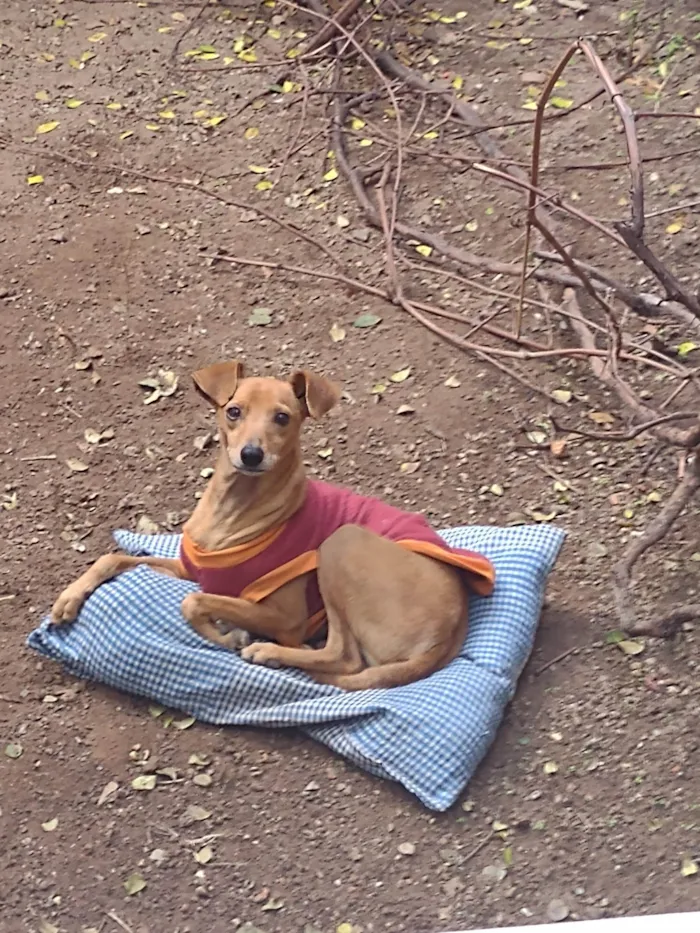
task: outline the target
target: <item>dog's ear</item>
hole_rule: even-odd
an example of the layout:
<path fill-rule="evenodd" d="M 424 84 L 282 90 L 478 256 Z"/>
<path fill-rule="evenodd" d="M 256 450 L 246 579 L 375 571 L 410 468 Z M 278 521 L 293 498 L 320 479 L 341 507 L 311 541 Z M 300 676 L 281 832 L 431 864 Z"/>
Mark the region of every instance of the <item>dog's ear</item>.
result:
<path fill-rule="evenodd" d="M 340 390 L 338 386 L 326 378 L 305 370 L 296 372 L 289 378 L 294 392 L 302 407 L 303 414 L 314 419 L 319 419 L 335 406 L 340 397 Z"/>
<path fill-rule="evenodd" d="M 222 408 L 234 395 L 238 384 L 244 377 L 244 364 L 236 360 L 213 364 L 194 372 L 192 376 L 196 390 L 208 401 L 217 407 Z"/>

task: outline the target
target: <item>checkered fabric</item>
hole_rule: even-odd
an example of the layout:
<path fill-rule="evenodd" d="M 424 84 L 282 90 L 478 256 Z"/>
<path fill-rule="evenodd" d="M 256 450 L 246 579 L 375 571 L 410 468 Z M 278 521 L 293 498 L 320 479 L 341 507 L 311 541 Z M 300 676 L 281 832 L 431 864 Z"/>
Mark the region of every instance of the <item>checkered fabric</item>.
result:
<path fill-rule="evenodd" d="M 441 534 L 450 545 L 480 552 L 491 559 L 496 569 L 496 586 L 492 597 L 470 596 L 470 625 L 463 651 L 449 666 L 424 680 L 399 688 L 349 692 L 315 683 L 304 673 L 290 669 L 272 670 L 245 662 L 236 654 L 205 641 L 186 622 L 179 611 L 181 601 L 196 585 L 139 567 L 101 586 L 85 603 L 75 624 L 52 628 L 46 619 L 28 636 L 28 644 L 43 655 L 61 663 L 72 674 L 139 695 L 213 724 L 298 727 L 371 773 L 398 781 L 431 809 L 444 811 L 456 800 L 490 746 L 532 647 L 548 575 L 564 542 L 564 532 L 548 525 L 502 528 L 479 526 L 453 528 Z M 180 535 L 147 535 L 116 531 L 116 543 L 127 553 L 177 557 Z"/>

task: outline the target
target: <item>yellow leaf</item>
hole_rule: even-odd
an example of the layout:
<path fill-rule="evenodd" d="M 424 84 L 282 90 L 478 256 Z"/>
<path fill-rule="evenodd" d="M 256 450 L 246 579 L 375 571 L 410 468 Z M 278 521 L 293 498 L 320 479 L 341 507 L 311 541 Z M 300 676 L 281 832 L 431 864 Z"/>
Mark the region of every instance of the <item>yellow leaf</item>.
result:
<path fill-rule="evenodd" d="M 439 17 L 439 22 L 445 24 L 452 24 L 456 21 L 455 17 L 447 15 L 443 15 Z"/>
<path fill-rule="evenodd" d="M 510 44 L 508 41 L 492 40 L 486 41 L 486 46 L 490 48 L 498 50 L 502 50 L 508 48 Z"/>
<path fill-rule="evenodd" d="M 287 52 L 285 57 L 289 59 L 293 59 L 299 56 L 301 50 L 298 48 L 292 48 Z"/>
<path fill-rule="evenodd" d="M 123 105 L 120 102 L 112 101 L 105 104 L 106 109 L 113 111 L 117 111 L 121 110 Z"/>
<path fill-rule="evenodd" d="M 452 87 L 458 90 L 462 90 L 464 83 L 464 78 L 458 75 L 453 78 L 451 83 Z"/>
<path fill-rule="evenodd" d="M 165 26 L 162 26 L 157 29 L 158 33 L 161 34 L 170 33 L 168 32 L 172 31 L 173 27 L 169 25 Z"/>
<path fill-rule="evenodd" d="M 213 856 L 213 849 L 209 846 L 205 846 L 193 854 L 194 858 L 199 864 L 204 865 L 210 862 Z"/>
<path fill-rule="evenodd" d="M 170 110 L 163 110 L 158 113 L 160 118 L 166 120 L 170 120 L 175 119 L 176 115 L 174 111 Z"/>
<path fill-rule="evenodd" d="M 202 52 L 197 55 L 199 60 L 204 61 L 211 61 L 216 60 L 220 57 L 218 53 L 214 52 Z"/>
<path fill-rule="evenodd" d="M 227 114 L 221 114 L 219 115 L 215 115 L 204 121 L 204 126 L 212 128 L 217 126 L 227 119 Z"/>
<path fill-rule="evenodd" d="M 50 100 L 50 96 L 47 90 L 39 90 L 34 95 L 36 100 L 42 102 L 46 102 Z"/>
<path fill-rule="evenodd" d="M 256 53 L 254 49 L 250 48 L 251 49 L 246 49 L 238 53 L 238 58 L 247 63 L 254 63 L 258 61 Z"/>
<path fill-rule="evenodd" d="M 267 31 L 267 35 L 276 40 L 279 40 L 281 37 L 281 33 L 279 29 L 273 28 L 269 28 Z"/>
<path fill-rule="evenodd" d="M 151 123 L 147 123 L 146 126 L 147 129 L 153 132 L 156 132 L 160 130 L 160 127 L 156 124 Z"/>
<path fill-rule="evenodd" d="M 550 775 L 558 772 L 559 768 L 556 762 L 552 761 L 548 761 L 544 763 L 543 769 L 544 773 Z"/>
<path fill-rule="evenodd" d="M 338 178 L 338 170 L 334 167 L 333 167 L 323 175 L 323 180 L 328 181 L 332 181 Z"/>
<path fill-rule="evenodd" d="M 698 349 L 698 345 L 691 341 L 686 341 L 677 346 L 677 353 L 679 357 L 684 358 L 691 352 Z"/>
<path fill-rule="evenodd" d="M 637 655 L 642 653 L 645 648 L 644 644 L 636 640 L 630 640 L 624 639 L 617 642 L 616 645 L 622 652 L 628 655 Z"/>
<path fill-rule="evenodd" d="M 247 140 L 251 140 L 256 138 L 259 134 L 259 129 L 256 127 L 248 127 L 244 133 L 244 138 Z"/>
<path fill-rule="evenodd" d="M 40 58 L 46 62 L 50 62 L 54 61 L 56 56 L 54 54 L 47 52 L 40 52 Z"/>
<path fill-rule="evenodd" d="M 528 7 L 532 4 L 533 0 L 517 0 L 513 5 L 513 10 L 519 10 L 524 9 Z"/>
<path fill-rule="evenodd" d="M 681 865 L 681 874 L 685 877 L 689 877 L 697 874 L 699 870 L 698 864 L 691 858 L 687 856 L 683 858 Z"/>
<path fill-rule="evenodd" d="M 549 103 L 554 107 L 558 109 L 566 109 L 570 108 L 573 104 L 573 100 L 556 96 L 549 99 Z"/>
<path fill-rule="evenodd" d="M 423 134 L 423 138 L 429 140 L 436 139 L 439 135 L 437 131 L 427 131 L 427 132 Z"/>
<path fill-rule="evenodd" d="M 404 369 L 394 373 L 389 377 L 391 382 L 396 383 L 403 383 L 409 376 L 412 368 L 408 367 Z"/>
<path fill-rule="evenodd" d="M 361 147 L 365 148 L 373 145 L 373 140 L 366 138 L 364 138 L 359 141 L 358 145 Z"/>
<path fill-rule="evenodd" d="M 44 134 L 48 133 L 52 131 L 59 126 L 59 121 L 50 121 L 39 125 L 36 129 L 36 134 Z"/>
<path fill-rule="evenodd" d="M 478 228 L 478 222 L 475 220 L 470 220 L 465 225 L 465 230 L 469 232 L 475 232 Z"/>
<path fill-rule="evenodd" d="M 39 174 L 34 175 L 27 176 L 27 184 L 31 186 L 32 185 L 36 185 L 43 184 L 44 180 L 43 176 Z"/>
<path fill-rule="evenodd" d="M 261 175 L 266 173 L 271 170 L 267 167 L 265 167 L 252 164 L 248 166 L 249 171 L 255 174 Z"/>
<path fill-rule="evenodd" d="M 98 32 L 88 37 L 88 41 L 95 43 L 101 42 L 107 37 L 107 33 L 103 32 Z"/>
<path fill-rule="evenodd" d="M 662 61 L 658 67 L 658 73 L 661 77 L 665 79 L 668 75 L 668 61 Z"/>
<path fill-rule="evenodd" d="M 58 825 L 58 818 L 53 818 L 41 824 L 42 829 L 46 832 L 54 832 Z"/>
<path fill-rule="evenodd" d="M 683 220 L 679 219 L 679 220 L 673 222 L 666 227 L 666 232 L 669 234 L 674 235 L 680 232 L 683 228 Z"/>
<path fill-rule="evenodd" d="M 526 46 L 529 45 L 533 42 L 533 38 L 527 37 L 522 37 L 518 40 L 519 44 Z"/>
<path fill-rule="evenodd" d="M 353 933 L 353 926 L 349 923 L 345 922 L 339 924 L 336 929 L 336 933 Z"/>
<path fill-rule="evenodd" d="M 65 101 L 65 105 L 70 109 L 76 109 L 82 105 L 84 101 L 74 98 L 70 98 Z"/>
<path fill-rule="evenodd" d="M 255 187 L 256 190 L 263 191 L 269 190 L 273 187 L 273 183 L 268 180 L 262 180 L 256 184 Z"/>
<path fill-rule="evenodd" d="M 286 94 L 301 91 L 302 87 L 299 83 L 293 82 L 289 80 L 285 80 L 281 86 L 282 88 L 282 92 Z"/>
<path fill-rule="evenodd" d="M 354 117 L 351 121 L 351 129 L 358 131 L 366 125 L 364 120 L 358 117 Z"/>
<path fill-rule="evenodd" d="M 82 70 L 85 67 L 83 63 L 71 57 L 68 61 L 69 66 L 78 70 Z"/>
<path fill-rule="evenodd" d="M 86 51 L 80 54 L 80 59 L 81 63 L 85 63 L 96 57 L 96 53 L 90 51 Z"/>
<path fill-rule="evenodd" d="M 523 103 L 522 109 L 530 110 L 532 111 L 537 110 L 537 102 L 530 99 Z"/>
<path fill-rule="evenodd" d="M 423 244 L 418 244 L 415 248 L 418 253 L 426 258 L 430 256 L 433 252 L 433 248 L 427 245 Z"/>
<path fill-rule="evenodd" d="M 208 116 L 208 111 L 204 109 L 200 109 L 200 110 L 195 111 L 193 115 L 196 119 L 202 119 Z"/>
<path fill-rule="evenodd" d="M 124 140 L 132 136 L 134 131 L 128 130 L 125 131 L 119 134 L 119 138 L 120 140 Z"/>

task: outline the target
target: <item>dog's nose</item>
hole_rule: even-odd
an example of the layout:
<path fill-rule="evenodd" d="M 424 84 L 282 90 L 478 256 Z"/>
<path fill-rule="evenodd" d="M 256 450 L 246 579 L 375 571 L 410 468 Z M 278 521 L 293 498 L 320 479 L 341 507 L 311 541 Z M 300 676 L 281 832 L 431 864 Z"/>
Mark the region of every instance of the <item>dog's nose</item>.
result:
<path fill-rule="evenodd" d="M 263 461 L 264 453 L 262 447 L 256 445 L 248 444 L 241 449 L 241 461 L 244 466 L 250 468 L 258 468 Z"/>

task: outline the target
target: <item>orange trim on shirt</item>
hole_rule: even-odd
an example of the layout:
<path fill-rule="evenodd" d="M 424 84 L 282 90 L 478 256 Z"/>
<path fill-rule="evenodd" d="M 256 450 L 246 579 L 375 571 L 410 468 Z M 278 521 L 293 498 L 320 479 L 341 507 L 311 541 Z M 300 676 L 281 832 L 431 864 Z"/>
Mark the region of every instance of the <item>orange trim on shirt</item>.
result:
<path fill-rule="evenodd" d="M 318 558 L 317 551 L 308 551 L 298 556 L 292 560 L 274 569 L 252 583 L 242 591 L 241 598 L 254 602 L 260 602 L 283 585 L 306 573 L 310 572 L 316 569 L 318 565 Z"/>
<path fill-rule="evenodd" d="M 183 531 L 182 546 L 186 556 L 195 567 L 202 568 L 223 568 L 234 567 L 259 555 L 279 537 L 286 527 L 286 523 L 283 524 L 263 533 L 251 541 L 225 549 L 214 551 L 204 550 L 195 543 L 186 531 Z"/>
<path fill-rule="evenodd" d="M 484 596 L 491 594 L 495 580 L 495 572 L 491 563 L 485 558 L 477 554 L 469 556 L 445 549 L 431 542 L 411 539 L 406 539 L 395 542 L 401 546 L 412 552 L 424 555 L 459 568 L 474 575 L 470 580 L 471 587 L 478 594 Z"/>

